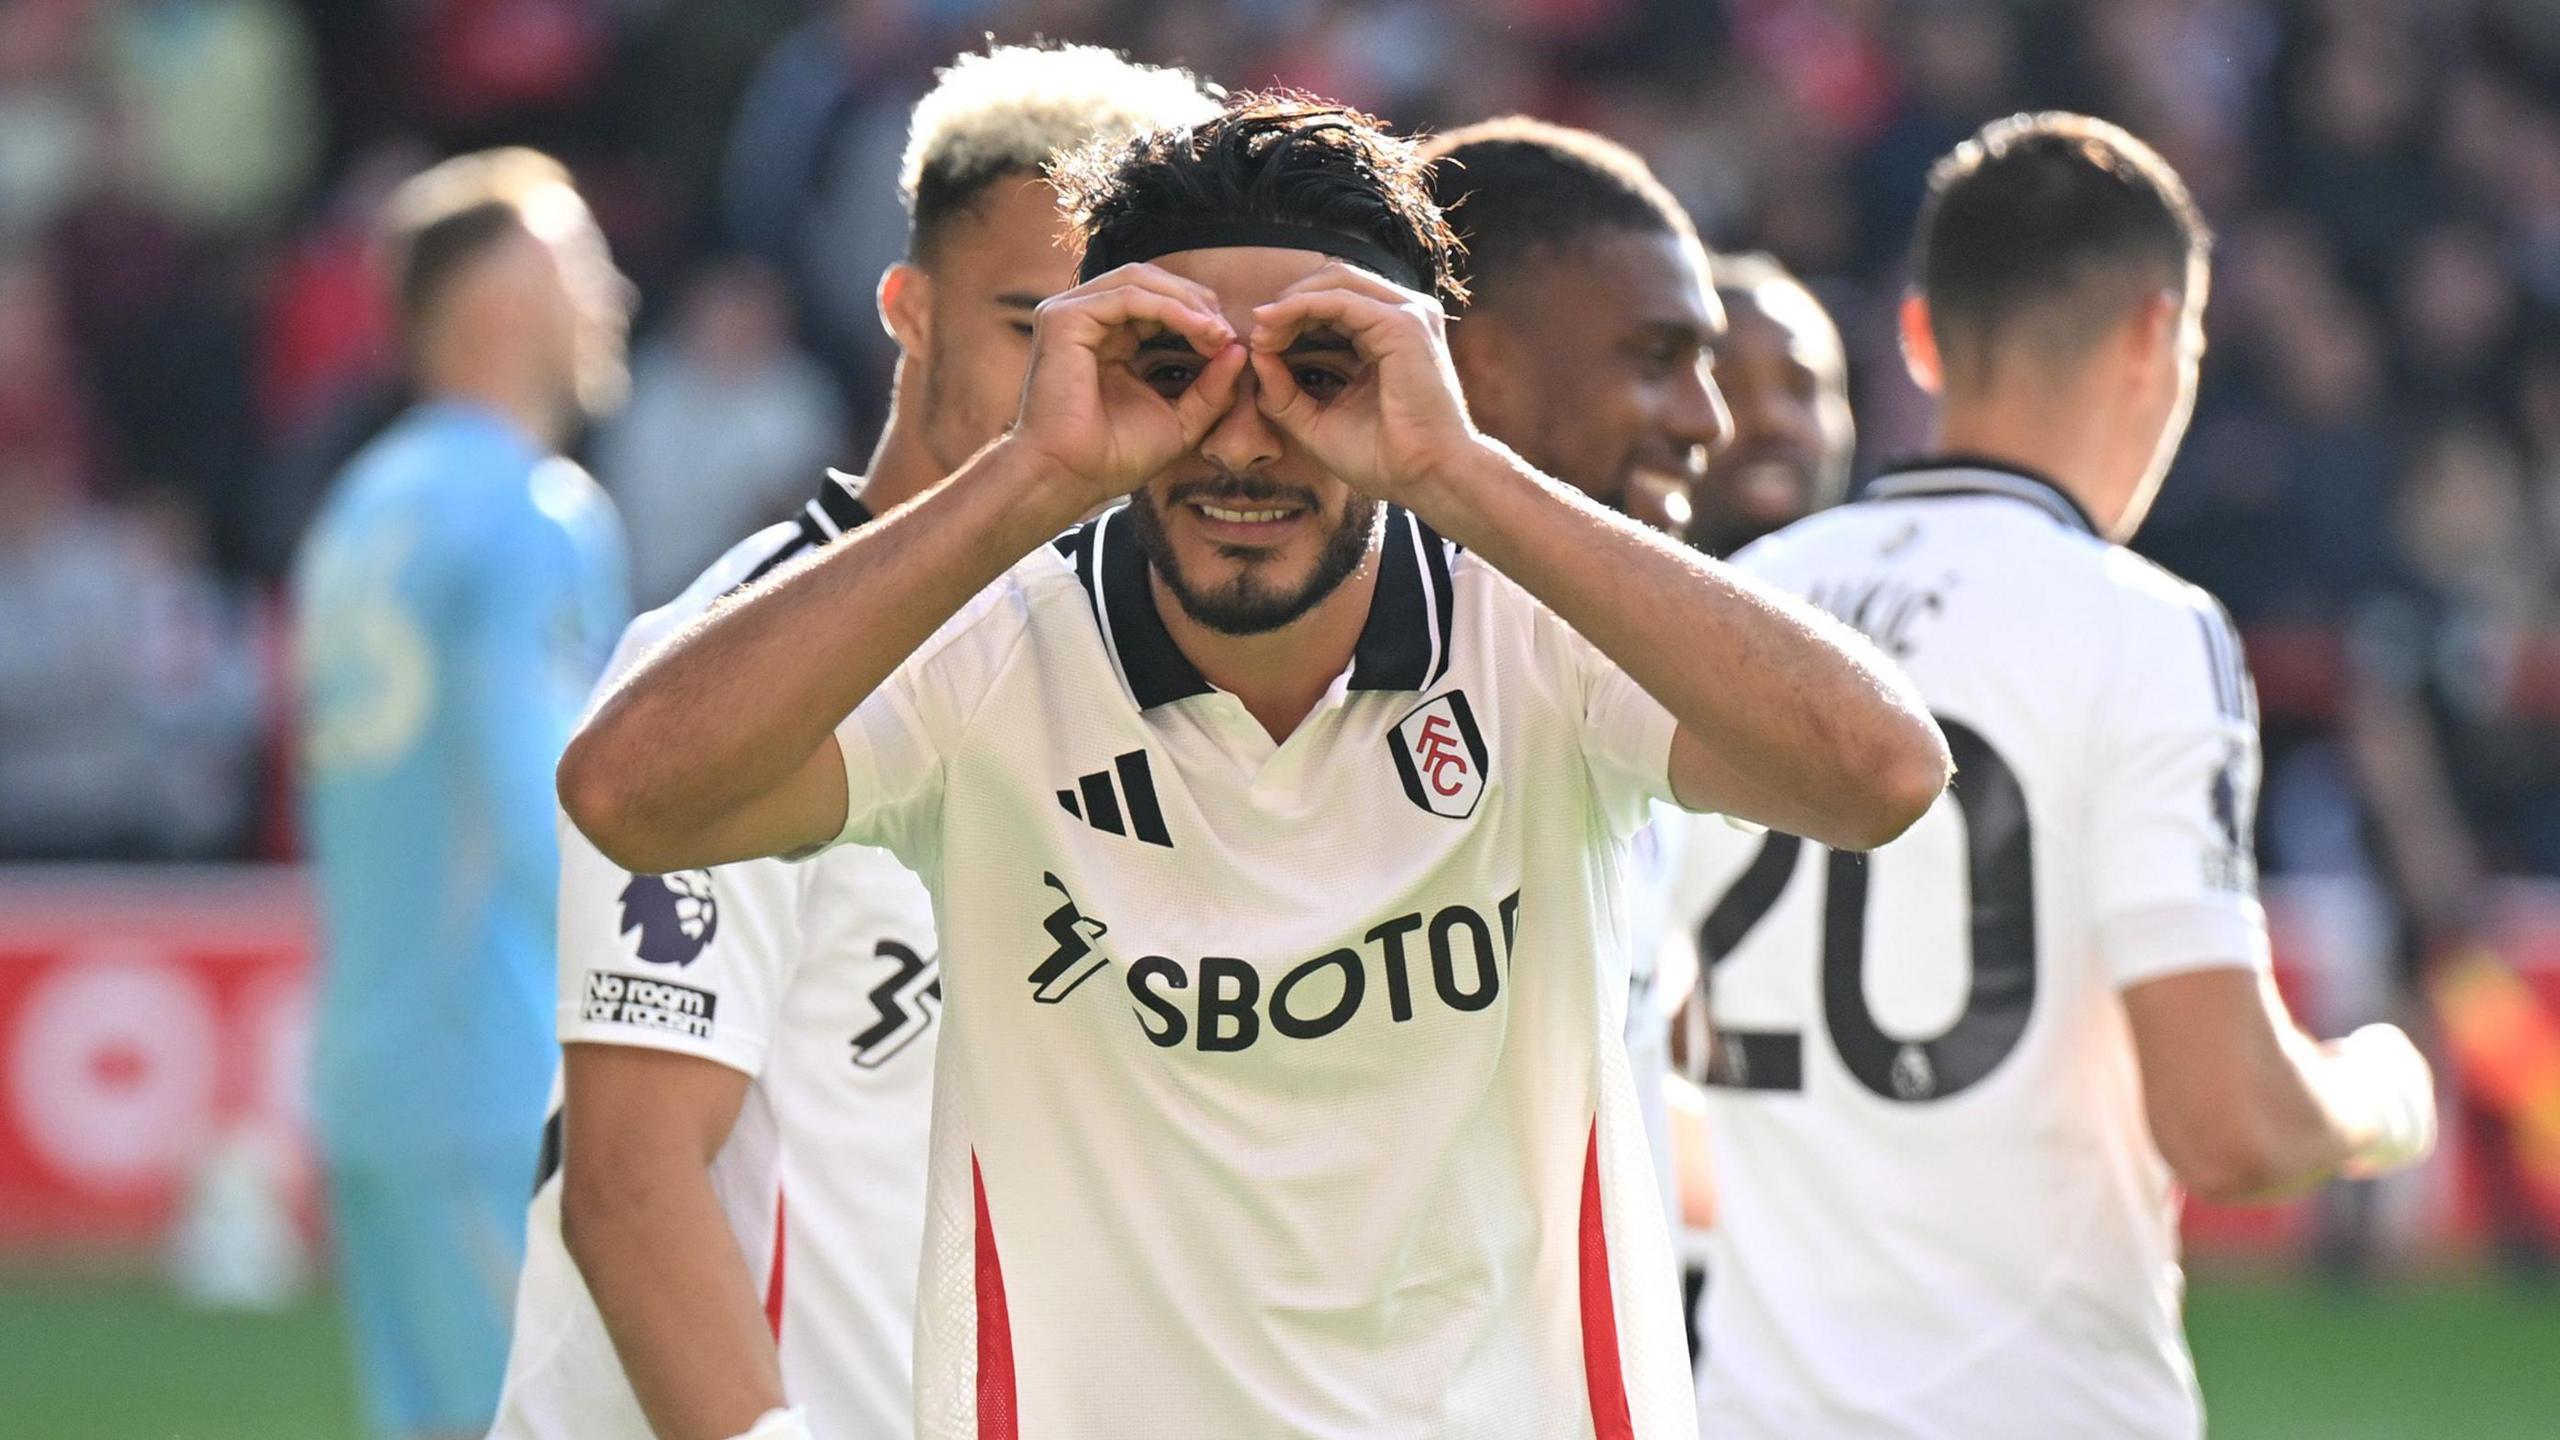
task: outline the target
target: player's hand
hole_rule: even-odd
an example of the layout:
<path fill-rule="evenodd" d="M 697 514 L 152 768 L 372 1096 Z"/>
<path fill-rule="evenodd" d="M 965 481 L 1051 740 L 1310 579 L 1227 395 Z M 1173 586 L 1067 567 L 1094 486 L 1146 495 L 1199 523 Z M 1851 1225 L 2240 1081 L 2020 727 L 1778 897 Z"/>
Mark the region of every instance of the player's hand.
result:
<path fill-rule="evenodd" d="M 2397 1171 L 2424 1159 L 2436 1145 L 2438 1120 L 2430 1065 L 2402 1029 L 2389 1023 L 2369 1024 L 2323 1047 L 2331 1056 L 2351 1061 L 2369 1093 L 2375 1131 L 2345 1169 L 2349 1178 L 2369 1178 Z"/>
<path fill-rule="evenodd" d="M 1254 326 L 1248 338 L 1257 384 L 1257 403 L 1271 421 L 1322 466 L 1366 496 L 1409 504 L 1463 462 L 1482 453 L 1486 445 L 1469 419 L 1446 343 L 1446 315 L 1434 298 L 1405 289 L 1338 260 L 1320 268 L 1253 312 Z"/>
<path fill-rule="evenodd" d="M 1080 514 L 1128 493 L 1197 445 L 1234 401 L 1246 355 L 1211 290 L 1150 264 L 1131 264 L 1046 300 L 1037 308 L 1032 353 L 1012 442 L 1029 448 L 1076 489 Z"/>

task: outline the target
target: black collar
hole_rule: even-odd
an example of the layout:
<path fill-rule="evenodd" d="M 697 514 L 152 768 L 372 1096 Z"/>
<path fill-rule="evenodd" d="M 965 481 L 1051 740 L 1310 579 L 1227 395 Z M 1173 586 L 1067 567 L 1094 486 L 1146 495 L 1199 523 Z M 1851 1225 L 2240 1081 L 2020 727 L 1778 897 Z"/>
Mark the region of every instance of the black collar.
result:
<path fill-rule="evenodd" d="M 1373 602 L 1355 651 L 1349 686 L 1357 690 L 1420 691 L 1447 673 L 1454 604 L 1452 581 L 1453 547 L 1399 506 L 1386 508 Z M 1139 708 L 1148 709 L 1210 692 L 1214 688 L 1178 648 L 1155 607 L 1146 560 L 1126 504 L 1061 536 L 1053 543 L 1085 587 L 1106 646 Z"/>
<path fill-rule="evenodd" d="M 857 492 L 861 477 L 829 469 L 816 497 L 805 504 L 797 520 L 797 533 L 758 564 L 733 589 L 753 585 L 780 566 L 811 550 L 819 548 L 875 518 Z"/>
<path fill-rule="evenodd" d="M 812 545 L 820 546 L 870 521 L 875 515 L 858 495 L 862 477 L 829 468 L 816 497 L 804 506 L 800 522 Z"/>
<path fill-rule="evenodd" d="M 2061 524 L 2094 536 L 2100 532 L 2079 502 L 2050 477 L 2026 469 L 2012 462 L 1972 455 L 1952 454 L 1921 458 L 1890 467 L 1869 483 L 1859 499 L 1876 500 L 1966 495 L 1999 495 L 2040 508 Z"/>

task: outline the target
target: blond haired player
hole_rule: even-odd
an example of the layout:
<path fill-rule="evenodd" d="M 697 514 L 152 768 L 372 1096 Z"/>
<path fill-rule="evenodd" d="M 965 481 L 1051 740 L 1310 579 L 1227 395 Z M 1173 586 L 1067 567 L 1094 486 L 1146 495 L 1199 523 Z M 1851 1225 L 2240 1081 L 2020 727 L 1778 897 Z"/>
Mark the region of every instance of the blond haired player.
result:
<path fill-rule="evenodd" d="M 2178 1189 L 2238 1201 L 2413 1163 L 2434 1141 L 2430 1071 L 2403 1034 L 2384 1025 L 2315 1045 L 2274 999 L 2249 844 L 2258 757 L 2251 685 L 2227 618 L 2211 598 L 2122 549 L 2154 497 L 2191 409 L 2201 352 L 2208 238 L 2181 181 L 2149 147 L 2104 121 L 2051 114 L 1996 122 L 1932 173 L 1903 331 L 1914 377 L 1941 397 L 1942 456 L 1885 473 L 1854 503 L 1799 522 L 1743 551 L 1737 563 L 1858 625 L 1903 662 L 1939 719 L 1958 764 L 1950 794 L 1901 840 L 1859 856 L 1776 832 L 1755 843 L 1696 829 L 1690 850 L 1715 1031 L 1708 1124 L 1721 1205 L 1711 1251 L 1700 1411 L 1709 1435 L 1777 1438 L 2196 1437 L 2203 1417 L 2179 1318 Z"/>
<path fill-rule="evenodd" d="M 619 869 L 564 823 L 559 1028 L 566 1048 L 565 1102 L 549 1126 L 498 1436 L 505 1440 L 715 1440 L 734 1435 L 861 1440 L 911 1433 L 911 1345 L 940 981 L 924 888 L 884 851 L 848 846 L 803 867 L 768 860 L 649 876 Z M 1021 389 L 1034 307 L 1074 279 L 1045 165 L 1063 148 L 1215 113 L 1194 80 L 1087 47 L 1002 49 L 957 60 L 915 108 L 901 187 L 911 216 L 909 255 L 880 281 L 882 318 L 902 348 L 892 415 L 865 477 L 828 477 L 801 519 L 744 540 L 672 604 L 633 623 L 608 675 L 619 675 L 717 603 L 930 486 L 1004 428 Z"/>

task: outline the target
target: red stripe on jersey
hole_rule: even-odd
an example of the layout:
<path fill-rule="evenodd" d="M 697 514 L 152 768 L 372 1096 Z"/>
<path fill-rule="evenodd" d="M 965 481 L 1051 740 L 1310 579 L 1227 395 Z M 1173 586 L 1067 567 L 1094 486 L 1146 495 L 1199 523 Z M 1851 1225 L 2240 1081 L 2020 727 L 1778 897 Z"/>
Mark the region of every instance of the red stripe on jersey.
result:
<path fill-rule="evenodd" d="M 775 1341 L 779 1342 L 783 1316 L 785 1267 L 785 1211 L 783 1194 L 777 1188 L 773 1249 L 765 1297 L 765 1314 Z"/>
<path fill-rule="evenodd" d="M 973 1152 L 972 1170 L 975 1210 L 975 1291 L 977 1315 L 977 1356 L 978 1434 L 981 1440 L 1018 1440 L 1015 1375 L 1008 1311 L 1000 1260 L 993 1233 L 982 1173 Z"/>
<path fill-rule="evenodd" d="M 1618 1343 L 1597 1157 L 1597 1125 L 1595 1120 L 1587 1148 L 1581 1199 L 1579 1235 L 1579 1279 L 1583 1348 L 1595 1440 L 1633 1440 L 1634 1432 Z"/>

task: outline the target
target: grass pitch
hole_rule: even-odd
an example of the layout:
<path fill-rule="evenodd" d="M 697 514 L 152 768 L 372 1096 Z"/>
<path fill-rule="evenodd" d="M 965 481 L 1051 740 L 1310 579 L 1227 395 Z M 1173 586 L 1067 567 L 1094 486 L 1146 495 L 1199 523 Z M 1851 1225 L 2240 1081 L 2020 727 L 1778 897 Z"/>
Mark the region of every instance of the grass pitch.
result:
<path fill-rule="evenodd" d="M 2193 1285 L 2189 1319 L 2216 1440 L 2549 1440 L 2560 1433 L 2560 1291 L 2444 1282 L 2359 1292 L 2329 1290 L 2303 1282 L 2205 1278 Z M 32 1440 L 358 1440 L 356 1405 L 335 1306 L 319 1295 L 276 1315 L 216 1314 L 190 1309 L 148 1281 L 57 1278 L 0 1274 L 0 1434 Z"/>

